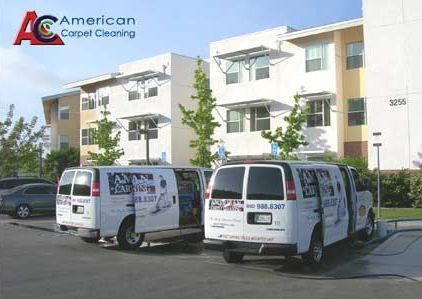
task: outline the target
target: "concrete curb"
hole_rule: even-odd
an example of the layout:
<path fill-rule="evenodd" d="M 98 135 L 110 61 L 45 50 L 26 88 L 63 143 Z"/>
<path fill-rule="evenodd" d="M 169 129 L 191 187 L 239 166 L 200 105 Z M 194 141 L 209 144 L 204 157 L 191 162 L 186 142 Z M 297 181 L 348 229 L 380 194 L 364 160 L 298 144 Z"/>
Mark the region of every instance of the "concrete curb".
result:
<path fill-rule="evenodd" d="M 33 229 L 44 231 L 52 232 L 56 232 L 54 228 L 49 228 L 37 226 L 29 224 L 20 223 L 16 222 L 8 222 L 8 224 L 16 226 L 20 226 L 28 228 Z"/>

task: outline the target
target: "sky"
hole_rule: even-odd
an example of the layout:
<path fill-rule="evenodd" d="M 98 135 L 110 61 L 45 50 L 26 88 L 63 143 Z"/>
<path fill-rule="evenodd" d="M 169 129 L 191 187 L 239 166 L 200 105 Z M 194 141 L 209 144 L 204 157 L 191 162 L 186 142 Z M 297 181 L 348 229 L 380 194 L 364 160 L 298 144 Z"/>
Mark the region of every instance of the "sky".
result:
<path fill-rule="evenodd" d="M 293 1 L 281 0 L 216 0 L 212 1 L 184 0 L 175 1 L 167 0 L 121 0 L 117 1 L 81 0 L 64 1 L 44 0 L 33 1 L 21 0 L 16 1 L 0 0 L 0 120 L 4 119 L 10 104 L 15 104 L 15 115 L 27 118 L 38 115 L 40 124 L 44 124 L 41 97 L 63 91 L 63 85 L 70 82 L 118 70 L 117 65 L 168 52 L 172 52 L 195 57 L 199 55 L 203 58 L 209 58 L 209 42 L 248 33 L 285 25 L 299 29 L 362 17 L 361 0 L 297 0 Z M 90 38 L 80 39 L 63 37 L 64 46 L 31 46 L 28 41 L 23 41 L 21 46 L 12 45 L 26 12 L 34 9 L 39 16 L 46 15 L 73 17 L 134 17 L 137 25 L 123 28 L 136 31 L 136 38 Z M 52 30 L 59 28 L 55 23 Z"/>

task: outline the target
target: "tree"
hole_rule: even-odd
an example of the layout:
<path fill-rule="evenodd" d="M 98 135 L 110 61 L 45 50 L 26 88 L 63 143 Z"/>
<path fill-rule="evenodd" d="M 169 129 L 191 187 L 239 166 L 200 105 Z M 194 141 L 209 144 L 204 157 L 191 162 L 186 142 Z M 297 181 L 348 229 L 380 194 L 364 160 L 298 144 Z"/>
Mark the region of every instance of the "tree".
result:
<path fill-rule="evenodd" d="M 196 94 L 191 96 L 191 100 L 196 101 L 198 105 L 196 110 L 188 109 L 179 103 L 179 107 L 182 113 L 182 123 L 191 127 L 194 131 L 197 137 L 196 139 L 190 141 L 190 147 L 196 149 L 195 158 L 190 160 L 193 165 L 205 167 L 211 167 L 211 163 L 218 157 L 216 153 L 212 154 L 210 150 L 211 146 L 218 142 L 212 138 L 215 128 L 221 125 L 217 122 L 216 122 L 212 113 L 213 110 L 216 106 L 216 100 L 212 95 L 212 91 L 209 87 L 208 79 L 203 69 L 203 61 L 198 57 L 197 63 L 197 67 L 194 74 L 194 82 L 193 86 L 195 90 Z"/>
<path fill-rule="evenodd" d="M 304 125 L 307 117 L 308 109 L 302 109 L 299 104 L 300 96 L 295 94 L 294 99 L 294 104 L 292 109 L 289 115 L 284 117 L 284 120 L 287 124 L 286 130 L 283 132 L 283 127 L 276 127 L 274 134 L 270 131 L 262 131 L 261 136 L 269 141 L 269 143 L 275 143 L 279 145 L 280 151 L 280 158 L 286 160 L 296 158 L 293 154 L 294 152 L 299 146 L 309 144 L 305 141 L 305 137 L 301 132 Z"/>
<path fill-rule="evenodd" d="M 71 147 L 69 148 L 55 151 L 51 151 L 46 157 L 45 162 L 45 169 L 46 175 L 55 180 L 58 181 L 61 175 L 66 168 L 70 167 L 79 166 L 80 162 L 80 151 L 77 149 Z"/>
<path fill-rule="evenodd" d="M 113 129 L 116 125 L 116 122 L 108 120 L 108 116 L 110 113 L 104 105 L 104 110 L 100 112 L 103 116 L 101 120 L 97 120 L 95 123 L 97 127 L 93 134 L 93 139 L 98 145 L 99 150 L 98 153 L 88 152 L 90 161 L 91 159 L 95 166 L 104 166 L 113 165 L 117 159 L 119 159 L 124 153 L 123 149 L 119 148 L 119 145 L 121 132 L 119 130 L 113 137 Z"/>
<path fill-rule="evenodd" d="M 39 173 L 39 144 L 42 140 L 45 130 L 44 125 L 37 129 L 37 122 L 38 118 L 34 116 L 30 122 L 26 122 L 24 118 L 20 117 L 14 122 L 14 105 L 10 105 L 9 110 L 4 121 L 0 121 L 0 176 L 4 176 L 13 175 L 19 172 L 24 172 Z"/>

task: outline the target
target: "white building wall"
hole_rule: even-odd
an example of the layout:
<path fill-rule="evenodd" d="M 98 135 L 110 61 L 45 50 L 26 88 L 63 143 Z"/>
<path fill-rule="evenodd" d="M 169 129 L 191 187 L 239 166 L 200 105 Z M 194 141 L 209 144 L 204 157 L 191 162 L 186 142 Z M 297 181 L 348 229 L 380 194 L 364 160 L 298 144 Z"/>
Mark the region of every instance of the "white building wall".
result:
<path fill-rule="evenodd" d="M 280 27 L 269 30 L 214 42 L 210 46 L 210 71 L 211 87 L 219 105 L 237 102 L 249 101 L 261 99 L 268 99 L 276 101 L 271 105 L 271 131 L 280 126 L 285 126 L 283 118 L 290 110 L 294 102 L 293 97 L 296 93 L 304 94 L 325 91 L 334 95 L 331 101 L 332 110 L 336 111 L 336 88 L 335 51 L 333 37 L 333 32 L 315 37 L 279 42 L 277 36 L 288 31 L 286 27 Z M 212 56 L 260 46 L 266 46 L 271 49 L 270 56 L 271 63 L 270 70 L 270 78 L 226 85 L 225 76 Z M 245 120 L 245 132 L 237 133 L 226 133 L 226 109 L 220 106 L 215 113 L 216 120 L 221 122 L 222 126 L 216 129 L 215 138 L 224 142 L 227 151 L 233 156 L 242 156 L 270 154 L 270 143 L 261 137 L 261 132 L 249 132 L 249 120 Z M 304 151 L 337 152 L 338 147 L 337 136 L 337 116 L 335 112 L 331 112 L 331 126 L 305 129 L 305 134 L 310 145 L 300 149 Z M 329 51 L 329 65 L 327 70 L 305 73 L 305 47 L 315 43 L 327 43 Z M 221 68 L 225 71 L 225 61 L 221 59 Z"/>
<path fill-rule="evenodd" d="M 375 148 L 371 147 L 373 143 L 372 132 L 382 132 L 380 153 L 381 169 L 388 170 L 395 170 L 404 168 L 417 169 L 422 162 L 422 120 L 420 116 L 422 112 L 422 37 L 422 2 L 418 0 L 364 0 L 363 4 L 367 91 L 367 108 L 369 136 L 368 152 L 369 156 L 369 168 L 375 168 L 377 164 Z M 406 105 L 393 105 L 399 99 L 405 99 Z"/>

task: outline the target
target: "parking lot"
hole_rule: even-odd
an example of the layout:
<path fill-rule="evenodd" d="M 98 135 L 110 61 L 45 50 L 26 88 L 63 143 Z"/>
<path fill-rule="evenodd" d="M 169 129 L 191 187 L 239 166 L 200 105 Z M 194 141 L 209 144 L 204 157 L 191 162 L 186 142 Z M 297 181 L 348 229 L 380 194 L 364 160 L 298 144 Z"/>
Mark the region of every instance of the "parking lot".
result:
<path fill-rule="evenodd" d="M 1 251 L 0 260 L 0 298 L 114 298 L 118 297 L 151 298 L 169 297 L 176 298 L 190 298 L 194 297 L 219 298 L 237 297 L 254 298 L 258 297 L 267 298 L 281 297 L 286 298 L 324 298 L 331 297 L 354 298 L 418 298 L 422 289 L 422 232 L 410 232 L 396 235 L 381 244 L 373 244 L 361 249 L 354 248 L 347 240 L 328 248 L 326 265 L 319 272 L 312 272 L 304 266 L 299 258 L 267 257 L 255 257 L 247 256 L 242 264 L 228 264 L 224 262 L 219 251 L 212 248 L 205 248 L 201 241 L 145 245 L 135 252 L 118 250 L 115 245 L 107 243 L 87 244 L 72 236 L 51 231 L 54 224 L 54 217 L 34 217 L 25 221 L 13 219 L 3 214 L 0 218 Z"/>

